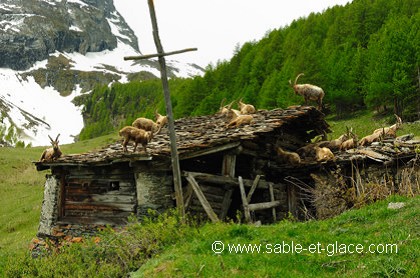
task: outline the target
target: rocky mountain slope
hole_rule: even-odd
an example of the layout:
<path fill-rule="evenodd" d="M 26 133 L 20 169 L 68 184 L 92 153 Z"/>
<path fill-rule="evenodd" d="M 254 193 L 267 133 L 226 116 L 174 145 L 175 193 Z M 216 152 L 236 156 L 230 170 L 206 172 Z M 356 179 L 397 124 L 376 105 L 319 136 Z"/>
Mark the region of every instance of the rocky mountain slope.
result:
<path fill-rule="evenodd" d="M 114 6 L 113 0 L 2 0 L 0 4 L 0 126 L 0 145 L 13 145 L 19 144 L 49 145 L 48 133 L 52 136 L 59 133 L 62 143 L 72 142 L 83 126 L 83 119 L 80 112 L 81 108 L 74 105 L 71 101 L 75 96 L 88 92 L 97 85 L 159 77 L 159 67 L 156 60 L 147 60 L 139 62 L 123 61 L 124 56 L 140 55 L 137 37 Z M 202 74 L 203 70 L 196 65 L 184 65 L 176 61 L 168 60 L 169 76 L 178 76 L 185 77 Z"/>

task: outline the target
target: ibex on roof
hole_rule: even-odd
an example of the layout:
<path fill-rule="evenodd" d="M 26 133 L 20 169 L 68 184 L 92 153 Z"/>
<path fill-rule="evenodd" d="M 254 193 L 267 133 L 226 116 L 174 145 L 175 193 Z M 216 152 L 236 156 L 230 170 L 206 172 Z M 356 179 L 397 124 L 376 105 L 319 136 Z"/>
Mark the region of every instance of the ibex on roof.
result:
<path fill-rule="evenodd" d="M 291 80 L 289 80 L 289 84 L 293 89 L 296 95 L 297 94 L 303 96 L 305 100 L 305 105 L 308 105 L 308 101 L 311 100 L 316 101 L 318 105 L 318 110 L 322 110 L 322 101 L 325 94 L 322 88 L 319 87 L 314 85 L 308 84 L 297 84 L 297 82 L 300 76 L 304 75 L 304 73 L 299 73 L 301 74 L 298 74 L 295 80 L 294 84 L 292 84 Z"/>
<path fill-rule="evenodd" d="M 60 135 L 59 133 L 54 141 L 48 134 L 48 136 L 52 145 L 53 146 L 45 150 L 44 151 L 41 156 L 40 160 L 41 162 L 48 161 L 52 161 L 60 157 L 61 157 L 62 153 L 58 144 L 60 144 L 59 143 L 58 139 Z"/>

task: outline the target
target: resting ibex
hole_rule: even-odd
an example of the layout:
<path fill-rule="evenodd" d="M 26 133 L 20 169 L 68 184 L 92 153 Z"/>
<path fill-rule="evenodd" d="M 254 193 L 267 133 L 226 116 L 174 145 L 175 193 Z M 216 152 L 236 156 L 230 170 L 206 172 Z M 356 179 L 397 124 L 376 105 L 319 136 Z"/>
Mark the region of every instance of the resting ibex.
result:
<path fill-rule="evenodd" d="M 253 114 L 257 111 L 256 110 L 254 106 L 250 104 L 246 104 L 242 102 L 242 97 L 238 102 L 239 107 L 240 111 L 240 113 L 244 115 L 245 114 Z"/>
<path fill-rule="evenodd" d="M 41 156 L 40 161 L 42 162 L 46 161 L 50 161 L 54 160 L 58 158 L 62 155 L 62 153 L 58 144 L 60 144 L 59 143 L 58 139 L 60 135 L 59 133 L 54 141 L 48 134 L 48 136 L 52 145 L 53 146 L 45 150 L 44 151 Z"/>
<path fill-rule="evenodd" d="M 252 115 L 245 115 L 237 114 L 233 109 L 229 109 L 227 115 L 229 117 L 230 121 L 227 126 L 227 127 L 231 127 L 233 126 L 238 127 L 242 125 L 251 124 L 253 120 L 254 119 Z"/>
<path fill-rule="evenodd" d="M 389 127 L 381 128 L 374 130 L 373 134 L 374 133 L 380 133 L 385 136 L 397 137 L 396 136 L 396 132 L 402 125 L 402 121 L 400 117 L 398 115 L 394 114 L 394 115 L 396 118 L 396 123 L 393 125 Z"/>
<path fill-rule="evenodd" d="M 396 115 L 395 116 L 397 119 L 397 123 L 389 127 L 380 128 L 375 130 L 374 131 L 373 133 L 362 138 L 359 143 L 362 147 L 373 142 L 380 141 L 382 137 L 383 138 L 387 136 L 396 137 L 396 131 L 401 127 L 402 123 L 402 122 L 401 118 Z"/>
<path fill-rule="evenodd" d="M 297 94 L 303 96 L 305 101 L 305 105 L 308 105 L 308 101 L 311 100 L 316 101 L 318 105 L 318 110 L 322 110 L 322 101 L 325 94 L 324 93 L 323 89 L 317 86 L 309 84 L 297 84 L 298 78 L 303 75 L 305 74 L 303 73 L 299 73 L 301 74 L 298 74 L 295 80 L 294 84 L 292 84 L 291 80 L 289 80 L 289 84 L 293 89 L 296 95 Z"/>
<path fill-rule="evenodd" d="M 323 147 L 315 147 L 316 155 L 316 161 L 318 162 L 322 162 L 331 160 L 335 160 L 335 156 L 334 155 L 329 148 Z"/>
<path fill-rule="evenodd" d="M 301 163 L 301 159 L 299 155 L 295 152 L 291 152 L 283 150 L 281 147 L 277 147 L 276 150 L 278 157 L 283 161 L 290 164 L 295 166 L 300 164 Z"/>

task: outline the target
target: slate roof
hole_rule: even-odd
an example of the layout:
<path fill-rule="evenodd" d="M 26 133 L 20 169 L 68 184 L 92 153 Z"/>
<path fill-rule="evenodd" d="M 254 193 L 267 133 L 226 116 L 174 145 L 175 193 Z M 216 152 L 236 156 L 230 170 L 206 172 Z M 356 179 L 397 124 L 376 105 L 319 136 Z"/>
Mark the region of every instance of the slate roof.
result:
<path fill-rule="evenodd" d="M 305 121 L 305 126 L 309 129 L 313 126 L 317 126 L 320 131 L 329 131 L 329 126 L 324 120 L 324 115 L 315 108 L 310 106 L 292 106 L 286 109 L 261 110 L 254 114 L 254 120 L 252 124 L 239 127 L 240 128 L 227 128 L 228 121 L 225 116 L 218 114 L 183 118 L 175 121 L 175 130 L 177 137 L 177 148 L 180 156 L 186 153 L 228 144 L 254 138 L 261 134 L 272 132 L 286 124 L 292 124 L 296 121 Z M 48 162 L 34 162 L 38 166 L 48 166 L 40 168 L 61 164 L 83 164 L 110 163 L 119 161 L 150 160 L 158 156 L 170 156 L 170 144 L 167 128 L 163 128 L 159 134 L 154 137 L 147 147 L 148 155 L 145 154 L 140 144 L 134 154 L 131 142 L 128 147 L 128 152 L 124 153 L 121 144 L 122 140 L 111 144 L 99 150 L 80 154 L 66 154 L 54 161 Z"/>

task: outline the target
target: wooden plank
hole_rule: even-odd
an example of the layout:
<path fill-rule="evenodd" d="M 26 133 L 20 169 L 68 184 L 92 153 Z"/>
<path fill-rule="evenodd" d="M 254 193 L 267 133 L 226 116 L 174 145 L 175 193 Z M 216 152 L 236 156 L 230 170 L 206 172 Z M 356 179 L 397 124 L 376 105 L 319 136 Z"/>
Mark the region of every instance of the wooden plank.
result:
<path fill-rule="evenodd" d="M 184 49 L 175 51 L 160 53 L 154 54 L 150 54 L 138 56 L 130 56 L 124 57 L 124 60 L 138 60 L 154 58 L 159 57 L 168 56 L 183 53 L 192 51 L 196 51 L 199 49 L 195 48 L 188 48 Z"/>
<path fill-rule="evenodd" d="M 270 197 L 271 202 L 274 202 L 275 200 L 273 185 L 270 181 L 269 185 L 269 189 Z M 272 209 L 273 221 L 275 222 L 277 220 L 276 213 L 276 209 L 274 206 Z"/>
<path fill-rule="evenodd" d="M 88 195 L 67 195 L 66 197 L 66 201 L 81 202 L 85 201 L 103 203 L 113 203 L 130 204 L 134 204 L 136 200 L 136 196 L 135 195 L 131 195 L 101 194 L 90 194 Z"/>
<path fill-rule="evenodd" d="M 235 177 L 236 161 L 237 156 L 233 154 L 226 154 L 223 156 L 222 169 L 222 175 L 226 175 L 232 177 L 232 178 Z"/>
<path fill-rule="evenodd" d="M 277 207 L 281 205 L 281 201 L 277 200 L 278 201 L 266 202 L 253 204 L 249 204 L 249 210 L 252 211 L 268 209 Z"/>
<path fill-rule="evenodd" d="M 215 222 L 219 222 L 219 220 L 217 216 L 201 190 L 200 187 L 192 175 L 187 175 L 186 178 L 192 187 L 203 208 L 212 222 L 217 223 Z"/>
<path fill-rule="evenodd" d="M 87 210 L 98 211 L 102 210 L 107 211 L 105 210 L 112 211 L 127 211 L 134 212 L 135 210 L 136 205 L 134 204 L 123 204 L 115 203 L 111 205 L 112 204 L 107 204 L 95 202 L 79 202 L 67 201 L 64 205 L 64 214 L 69 210 Z"/>
<path fill-rule="evenodd" d="M 246 223 L 250 223 L 251 221 L 251 217 L 250 212 L 249 205 L 247 201 L 246 194 L 242 177 L 240 176 L 239 175 L 238 180 L 240 189 L 241 197 L 243 205 L 245 220 Z"/>
<path fill-rule="evenodd" d="M 238 180 L 228 176 L 222 176 L 205 173 L 193 172 L 189 171 L 185 171 L 183 172 L 184 176 L 190 175 L 194 177 L 198 182 L 203 183 L 215 185 L 226 186 L 239 186 L 238 181 Z M 267 182 L 263 180 L 259 180 L 257 187 L 257 188 L 268 189 L 268 184 Z M 244 185 L 246 187 L 251 187 L 254 181 L 252 180 L 247 179 L 243 179 Z"/>
<path fill-rule="evenodd" d="M 250 203 L 252 196 L 255 191 L 255 189 L 256 189 L 259 182 L 261 176 L 259 175 L 257 175 L 253 182 L 253 183 L 249 192 L 248 193 L 247 198 L 247 202 Z"/>
<path fill-rule="evenodd" d="M 203 156 L 211 154 L 228 150 L 235 148 L 239 146 L 240 146 L 240 142 L 233 142 L 235 143 L 230 143 L 218 146 L 205 149 L 201 149 L 197 151 L 193 152 L 187 152 L 180 155 L 180 160 L 183 160 L 192 158 L 200 156 Z"/>
<path fill-rule="evenodd" d="M 184 198 L 184 205 L 185 209 L 187 209 L 191 201 L 193 195 L 192 192 L 193 194 L 193 189 L 191 185 L 191 184 L 188 183 L 186 190 L 187 191 L 183 194 Z"/>
<path fill-rule="evenodd" d="M 232 201 L 233 188 L 228 188 L 230 189 L 227 189 L 223 198 L 221 211 L 219 215 L 219 218 L 222 220 L 224 220 L 226 217 Z"/>
<path fill-rule="evenodd" d="M 287 186 L 287 193 L 288 209 L 290 213 L 292 213 L 293 216 L 297 217 L 296 212 L 296 198 L 295 187 L 294 185 L 289 183 Z"/>

